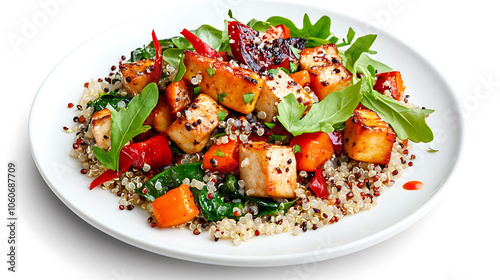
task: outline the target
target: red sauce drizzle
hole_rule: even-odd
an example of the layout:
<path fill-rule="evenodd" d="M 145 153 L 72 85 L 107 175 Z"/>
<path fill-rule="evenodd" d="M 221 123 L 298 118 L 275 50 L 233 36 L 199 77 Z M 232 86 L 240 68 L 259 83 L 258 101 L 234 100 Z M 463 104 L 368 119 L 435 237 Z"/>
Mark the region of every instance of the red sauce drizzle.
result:
<path fill-rule="evenodd" d="M 406 190 L 418 190 L 422 188 L 424 186 L 422 182 L 418 181 L 409 181 L 403 185 L 403 188 Z"/>

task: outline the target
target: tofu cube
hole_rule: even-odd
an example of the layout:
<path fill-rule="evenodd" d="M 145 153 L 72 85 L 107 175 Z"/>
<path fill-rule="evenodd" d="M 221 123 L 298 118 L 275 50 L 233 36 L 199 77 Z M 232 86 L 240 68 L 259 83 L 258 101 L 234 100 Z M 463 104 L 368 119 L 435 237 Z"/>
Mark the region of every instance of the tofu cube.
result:
<path fill-rule="evenodd" d="M 111 145 L 110 135 L 111 125 L 111 113 L 109 109 L 104 109 L 94 113 L 91 118 L 90 126 L 97 146 L 105 150 L 109 149 Z"/>
<path fill-rule="evenodd" d="M 213 99 L 209 96 L 205 94 L 200 94 L 185 110 L 181 111 L 181 116 L 176 119 L 168 128 L 166 132 L 167 136 L 173 141 L 185 152 L 189 154 L 200 152 L 208 143 L 211 133 L 217 126 L 219 122 L 218 112 L 223 111 L 228 112 Z"/>
<path fill-rule="evenodd" d="M 299 103 L 309 107 L 315 102 L 308 93 L 288 75 L 282 70 L 280 68 L 276 75 L 269 74 L 263 85 L 260 95 L 255 108 L 257 112 L 265 112 L 266 116 L 262 121 L 268 122 L 272 122 L 274 116 L 276 116 L 278 112 L 277 105 L 284 97 L 293 92 Z"/>
<path fill-rule="evenodd" d="M 145 86 L 150 83 L 154 82 L 151 74 L 154 68 L 154 60 L 150 59 L 146 59 L 144 60 L 140 60 L 136 62 L 130 63 L 124 63 L 119 66 L 122 78 L 122 82 L 124 87 L 128 93 L 134 96 L 140 93 Z"/>
<path fill-rule="evenodd" d="M 185 51 L 184 63 L 186 67 L 186 71 L 184 77 L 191 81 L 195 77 L 200 75 L 202 79 L 198 82 L 201 92 L 210 96 L 224 106 L 244 114 L 248 114 L 254 110 L 257 101 L 264 81 L 258 74 L 249 70 L 238 67 L 232 67 L 230 63 L 214 58 L 204 56 L 191 51 Z"/>
<path fill-rule="evenodd" d="M 390 160 L 394 142 L 396 139 L 396 135 L 390 125 L 385 122 L 373 111 L 363 106 L 359 106 L 353 113 L 353 116 L 346 121 L 344 133 L 344 149 L 350 158 L 360 161 L 381 164 L 388 164 Z"/>
<path fill-rule="evenodd" d="M 342 90 L 351 84 L 352 74 L 339 62 L 337 63 L 324 65 L 322 66 L 313 66 L 309 71 L 311 80 L 310 87 L 319 99 L 319 100 L 323 100 L 326 96 L 332 92 L 338 91 Z"/>
<path fill-rule="evenodd" d="M 239 149 L 240 177 L 245 183 L 245 192 L 248 196 L 261 197 L 286 198 L 291 198 L 295 197 L 295 193 L 297 178 L 296 162 L 292 147 L 287 146 L 273 145 L 266 142 L 258 141 L 257 142 L 240 144 Z"/>
<path fill-rule="evenodd" d="M 300 52 L 301 58 L 299 64 L 300 69 L 304 70 L 308 70 L 315 66 L 320 66 L 329 64 L 333 64 L 337 63 L 341 61 L 337 48 L 335 44 L 331 43 L 332 44 L 327 44 L 315 47 L 304 49 Z"/>

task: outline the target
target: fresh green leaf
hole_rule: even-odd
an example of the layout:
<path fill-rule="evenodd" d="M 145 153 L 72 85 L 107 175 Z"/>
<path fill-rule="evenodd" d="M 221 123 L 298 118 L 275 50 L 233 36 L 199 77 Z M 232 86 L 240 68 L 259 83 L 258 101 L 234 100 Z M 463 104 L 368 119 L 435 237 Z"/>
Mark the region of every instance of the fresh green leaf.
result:
<path fill-rule="evenodd" d="M 302 119 L 302 115 L 306 107 L 298 102 L 292 92 L 286 96 L 278 105 L 278 119 L 283 126 L 291 133 L 295 136 L 297 136 L 303 133 L 308 133 L 322 131 L 327 133 L 332 132 L 341 125 L 351 116 L 353 111 L 362 99 L 361 87 L 361 83 L 359 82 L 348 87 L 341 91 L 333 92 L 328 95 L 321 101 L 312 105 L 308 113 Z"/>
<path fill-rule="evenodd" d="M 346 59 L 344 62 L 346 68 L 352 73 L 356 73 L 354 68 L 355 64 L 358 60 L 362 54 L 368 52 L 370 48 L 378 35 L 370 34 L 362 37 L 357 38 L 355 42 L 346 50 L 344 54 Z"/>
<path fill-rule="evenodd" d="M 247 24 L 247 26 L 258 32 L 264 33 L 272 26 L 270 23 L 261 21 L 255 19 L 251 19 Z"/>
<path fill-rule="evenodd" d="M 224 120 L 227 116 L 228 114 L 223 110 L 219 111 L 217 113 L 219 121 L 224 121 Z"/>
<path fill-rule="evenodd" d="M 289 135 L 284 135 L 272 134 L 274 135 L 270 135 L 269 140 L 269 142 L 273 143 L 276 142 L 284 142 L 288 140 L 289 140 Z"/>
<path fill-rule="evenodd" d="M 255 94 L 251 92 L 244 94 L 243 95 L 244 103 L 247 104 L 251 103 L 253 101 Z"/>
<path fill-rule="evenodd" d="M 296 48 L 292 46 L 290 46 L 290 48 L 295 57 L 299 60 L 300 60 L 301 56 L 300 57 L 301 50 Z"/>
<path fill-rule="evenodd" d="M 427 148 L 427 150 L 426 151 L 430 153 L 435 153 L 439 152 L 439 150 L 431 148 Z"/>
<path fill-rule="evenodd" d="M 228 95 L 224 92 L 221 92 L 223 93 L 217 94 L 217 99 L 219 102 L 223 102 L 224 100 L 224 98 Z"/>
<path fill-rule="evenodd" d="M 296 72 L 298 68 L 298 65 L 293 62 L 291 62 L 289 63 L 290 71 L 288 72 L 292 73 Z"/>
<path fill-rule="evenodd" d="M 105 109 L 108 105 L 108 104 L 112 106 L 113 108 L 118 109 L 121 105 L 125 105 L 126 106 L 130 101 L 132 97 L 129 95 L 122 96 L 115 93 L 117 92 L 113 91 L 108 93 L 100 95 L 100 97 L 92 102 L 89 103 L 88 106 L 92 106 L 94 108 L 94 112 L 96 112 Z"/>
<path fill-rule="evenodd" d="M 268 73 L 272 75 L 277 75 L 279 71 L 279 68 L 274 68 L 269 70 L 268 69 Z"/>
<path fill-rule="evenodd" d="M 195 99 L 201 92 L 201 88 L 198 86 L 193 88 L 193 93 Z"/>
<path fill-rule="evenodd" d="M 186 68 L 184 62 L 183 63 L 184 57 L 184 51 L 180 49 L 175 48 L 171 48 L 164 51 L 163 52 L 163 60 L 170 65 L 176 69 L 178 69 L 174 82 L 181 80 L 186 70 Z"/>
<path fill-rule="evenodd" d="M 208 25 L 201 25 L 194 33 L 195 35 L 204 42 L 211 46 L 214 50 L 218 51 L 223 43 L 222 37 L 222 31 L 212 26 Z"/>
<path fill-rule="evenodd" d="M 102 165 L 117 172 L 119 171 L 119 155 L 123 146 L 134 137 L 146 131 L 150 128 L 143 125 L 144 121 L 156 105 L 158 98 L 158 89 L 156 83 L 150 83 L 142 90 L 140 94 L 134 97 L 129 103 L 127 109 L 124 109 L 117 111 L 111 106 L 106 107 L 111 111 L 111 117 L 112 121 L 110 134 L 111 146 L 109 151 L 93 146 L 94 153 Z"/>
<path fill-rule="evenodd" d="M 337 48 L 340 48 L 346 46 L 351 45 L 353 40 L 355 36 L 355 32 L 350 26 L 349 29 L 345 39 L 342 39 L 342 43 L 337 44 Z M 334 41 L 333 43 L 335 43 Z"/>
<path fill-rule="evenodd" d="M 300 146 L 296 144 L 296 145 L 293 146 L 293 153 L 301 152 L 301 147 Z"/>
<path fill-rule="evenodd" d="M 215 74 L 215 69 L 211 67 L 210 67 L 206 69 L 207 74 L 211 77 Z"/>
<path fill-rule="evenodd" d="M 374 91 L 364 93 L 361 103 L 366 107 L 374 111 L 386 122 L 392 127 L 400 139 L 408 139 L 415 143 L 422 142 L 429 142 L 433 140 L 434 136 L 432 131 L 425 121 L 426 116 L 434 112 L 434 110 L 426 109 L 408 108 L 398 103 L 397 101 L 390 97 L 385 96 L 375 91 Z"/>

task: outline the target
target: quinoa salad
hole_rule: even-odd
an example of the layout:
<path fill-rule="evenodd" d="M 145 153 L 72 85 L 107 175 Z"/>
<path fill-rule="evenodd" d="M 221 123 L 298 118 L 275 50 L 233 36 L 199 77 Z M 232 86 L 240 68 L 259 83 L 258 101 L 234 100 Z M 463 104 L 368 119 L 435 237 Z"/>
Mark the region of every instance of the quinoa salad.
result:
<path fill-rule="evenodd" d="M 400 72 L 376 60 L 376 52 L 371 48 L 377 36 L 373 34 L 358 36 L 351 27 L 343 39 L 330 31 L 331 18 L 324 16 L 313 22 L 305 13 L 301 30 L 288 18 L 276 16 L 263 20 L 252 19 L 246 24 L 236 19 L 230 10 L 221 30 L 206 24 L 192 30 L 183 29 L 178 36 L 159 40 L 153 30 L 151 43 L 131 51 L 130 55 L 117 54 L 117 61 L 108 76 L 84 82 L 82 99 L 68 104 L 68 108 L 75 111 L 72 125 L 64 126 L 65 131 L 76 135 L 70 155 L 81 163 L 81 175 L 91 177 L 90 189 L 101 188 L 117 196 L 118 210 L 147 211 L 144 226 L 165 230 L 166 236 L 171 228 L 184 229 L 216 241 L 227 238 L 237 246 L 261 235 L 272 235 L 288 232 L 293 235 L 300 235 L 339 222 L 343 217 L 376 207 L 380 195 L 394 184 L 402 175 L 405 169 L 414 166 L 413 143 L 433 141 L 433 134 L 425 120 L 434 111 L 412 104 Z M 414 180 L 404 185 L 408 189 L 419 189 L 424 185 Z"/>

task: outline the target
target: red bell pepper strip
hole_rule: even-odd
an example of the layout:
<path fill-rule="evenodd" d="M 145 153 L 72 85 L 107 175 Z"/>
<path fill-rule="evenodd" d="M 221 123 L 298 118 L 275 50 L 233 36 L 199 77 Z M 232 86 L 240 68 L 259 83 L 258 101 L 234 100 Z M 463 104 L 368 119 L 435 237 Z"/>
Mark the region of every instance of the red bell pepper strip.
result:
<path fill-rule="evenodd" d="M 321 168 L 318 168 L 315 170 L 315 174 L 312 181 L 311 185 L 309 186 L 316 196 L 322 199 L 326 199 L 327 198 L 329 194 L 328 194 L 326 182 L 323 175 Z"/>
<path fill-rule="evenodd" d="M 162 49 L 154 31 L 153 29 L 152 34 L 152 38 L 155 49 L 155 53 L 154 68 L 152 72 L 152 76 L 153 80 L 157 83 L 160 81 L 162 73 L 163 61 L 162 53 Z"/>
<path fill-rule="evenodd" d="M 119 176 L 126 171 L 132 166 L 138 169 L 143 167 L 146 162 L 152 169 L 155 169 L 170 164 L 172 159 L 172 152 L 169 146 L 167 136 L 159 135 L 150 138 L 144 141 L 124 146 L 120 152 L 119 161 L 119 171 L 118 173 L 111 169 L 109 169 L 92 181 L 89 188 L 92 189 Z"/>
<path fill-rule="evenodd" d="M 132 164 L 132 167 L 137 169 L 142 168 L 144 164 L 148 164 L 152 169 L 156 169 L 167 165 L 171 163 L 172 157 L 172 152 L 168 144 L 168 140 L 166 136 L 162 135 L 158 135 L 148 139 L 144 141 L 128 145 L 123 147 L 120 156 L 121 156 L 123 152 L 130 154 L 136 154 L 138 155 Z"/>
<path fill-rule="evenodd" d="M 203 55 L 210 57 L 215 58 L 221 57 L 221 55 L 210 46 L 195 35 L 186 29 L 183 29 L 180 33 L 192 44 L 196 52 Z"/>
<path fill-rule="evenodd" d="M 123 149 L 129 146 L 125 146 L 120 152 L 119 161 L 119 171 L 118 173 L 111 169 L 106 170 L 105 172 L 93 180 L 90 185 L 90 190 L 106 182 L 116 178 L 129 169 L 132 165 L 140 156 L 137 150 L 129 149 Z"/>

